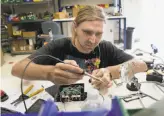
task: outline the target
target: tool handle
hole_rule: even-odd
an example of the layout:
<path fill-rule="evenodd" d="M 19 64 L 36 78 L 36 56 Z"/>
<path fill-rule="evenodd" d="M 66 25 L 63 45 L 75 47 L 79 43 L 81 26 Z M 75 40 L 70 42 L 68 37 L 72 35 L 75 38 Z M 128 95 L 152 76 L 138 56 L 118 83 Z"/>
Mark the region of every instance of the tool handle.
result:
<path fill-rule="evenodd" d="M 33 87 L 35 85 L 32 85 L 28 87 L 28 88 L 22 93 L 26 95 Z"/>
<path fill-rule="evenodd" d="M 86 72 L 83 73 L 88 76 L 89 76 L 89 77 L 101 82 L 104 83 L 102 80 Z"/>
<path fill-rule="evenodd" d="M 44 88 L 42 88 L 30 94 L 29 97 L 32 97 L 38 94 L 44 90 Z"/>

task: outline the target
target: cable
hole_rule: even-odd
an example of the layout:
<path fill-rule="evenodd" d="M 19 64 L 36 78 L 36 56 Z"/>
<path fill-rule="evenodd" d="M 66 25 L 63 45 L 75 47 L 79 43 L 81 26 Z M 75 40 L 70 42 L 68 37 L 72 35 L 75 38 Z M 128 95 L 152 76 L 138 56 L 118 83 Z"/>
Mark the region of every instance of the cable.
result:
<path fill-rule="evenodd" d="M 105 99 L 103 95 L 99 93 L 99 94 L 102 98 L 103 102 L 102 100 L 102 105 L 104 103 Z"/>
<path fill-rule="evenodd" d="M 160 82 L 150 81 L 144 81 L 139 83 L 152 83 L 156 85 L 156 87 L 164 93 L 164 92 L 158 85 L 162 86 L 163 88 L 164 86 L 164 84 L 158 83 Z"/>
<path fill-rule="evenodd" d="M 63 61 L 58 58 L 55 57 L 50 55 L 39 55 L 31 59 L 25 67 L 22 74 L 21 79 L 21 89 L 22 99 L 24 104 L 25 110 L 27 113 L 27 108 L 23 95 L 23 82 L 24 74 L 26 70 L 30 63 L 34 61 L 36 59 L 40 57 L 49 57 L 59 62 L 65 63 Z M 71 63 L 70 65 L 72 65 Z"/>
<path fill-rule="evenodd" d="M 164 87 L 164 84 L 160 83 L 161 82 L 151 81 L 143 81 L 139 83 L 153 83 L 161 86 Z"/>
<path fill-rule="evenodd" d="M 66 64 L 67 64 L 69 63 L 66 63 L 58 58 L 50 55 L 38 55 L 36 56 L 30 60 L 26 66 L 25 67 L 22 74 L 21 79 L 21 89 L 22 99 L 24 104 L 25 110 L 27 113 L 27 108 L 23 95 L 23 82 L 24 74 L 26 70 L 30 63 L 34 61 L 36 59 L 40 57 L 48 57 L 53 59 L 59 62 Z M 86 75 L 90 76 L 91 78 L 98 79 L 100 82 L 101 80 L 100 79 L 93 76 L 89 74 L 89 75 L 88 74 L 87 72 L 83 70 L 84 71 L 80 74 L 84 75 L 82 74 Z M 70 64 L 68 64 L 74 66 L 77 67 L 75 65 Z M 55 99 L 57 96 L 56 94 Z"/>
<path fill-rule="evenodd" d="M 162 64 L 164 64 L 164 60 L 160 57 L 155 55 L 152 55 L 152 56 L 161 60 L 162 62 Z"/>
<path fill-rule="evenodd" d="M 158 89 L 164 93 L 164 91 L 156 84 L 155 84 Z"/>

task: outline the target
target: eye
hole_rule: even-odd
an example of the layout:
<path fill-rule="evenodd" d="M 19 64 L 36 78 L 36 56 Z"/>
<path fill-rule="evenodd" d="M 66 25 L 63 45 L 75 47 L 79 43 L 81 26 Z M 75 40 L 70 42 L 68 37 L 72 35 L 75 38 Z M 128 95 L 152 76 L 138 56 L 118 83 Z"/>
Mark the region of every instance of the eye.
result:
<path fill-rule="evenodd" d="M 82 31 L 87 35 L 92 35 L 93 33 L 93 32 L 85 30 Z"/>
<path fill-rule="evenodd" d="M 98 37 L 102 35 L 102 33 L 96 33 L 96 37 Z"/>

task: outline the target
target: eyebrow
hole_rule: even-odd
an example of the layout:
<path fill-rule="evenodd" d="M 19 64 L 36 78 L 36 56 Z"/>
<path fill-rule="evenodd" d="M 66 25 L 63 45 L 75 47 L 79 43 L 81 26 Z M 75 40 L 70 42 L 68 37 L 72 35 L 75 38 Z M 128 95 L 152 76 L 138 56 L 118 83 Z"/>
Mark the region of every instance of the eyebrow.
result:
<path fill-rule="evenodd" d="M 94 33 L 94 31 L 93 31 L 89 29 L 82 29 L 83 31 L 88 32 Z M 102 34 L 104 32 L 101 31 L 99 31 L 97 32 L 96 33 Z"/>

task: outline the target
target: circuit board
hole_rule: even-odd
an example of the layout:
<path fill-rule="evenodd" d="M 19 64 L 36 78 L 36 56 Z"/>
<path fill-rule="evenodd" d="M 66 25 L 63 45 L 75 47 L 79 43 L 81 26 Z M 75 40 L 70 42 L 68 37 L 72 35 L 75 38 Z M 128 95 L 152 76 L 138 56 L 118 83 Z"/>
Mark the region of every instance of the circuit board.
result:
<path fill-rule="evenodd" d="M 58 94 L 56 99 L 58 103 L 59 102 L 63 102 L 78 101 L 84 101 L 87 97 L 87 92 L 84 91 L 84 83 L 77 83 L 79 84 L 64 85 L 60 85 Z"/>

